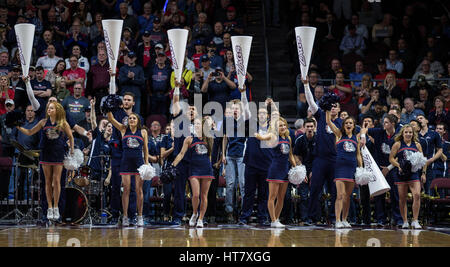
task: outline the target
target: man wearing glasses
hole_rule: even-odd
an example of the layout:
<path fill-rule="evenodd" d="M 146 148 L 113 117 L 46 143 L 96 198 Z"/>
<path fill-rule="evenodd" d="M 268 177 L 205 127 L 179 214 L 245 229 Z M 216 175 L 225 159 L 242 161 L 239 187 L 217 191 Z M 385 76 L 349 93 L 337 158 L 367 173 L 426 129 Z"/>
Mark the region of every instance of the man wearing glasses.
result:
<path fill-rule="evenodd" d="M 75 83 L 80 83 L 85 84 L 86 74 L 85 70 L 79 67 L 78 66 L 78 59 L 76 55 L 71 55 L 69 58 L 69 62 L 70 68 L 66 70 L 63 72 L 63 76 L 66 77 L 66 85 L 67 89 L 71 92 L 71 95 L 73 95 L 73 88 Z M 82 92 L 82 95 L 84 95 L 84 92 Z"/>

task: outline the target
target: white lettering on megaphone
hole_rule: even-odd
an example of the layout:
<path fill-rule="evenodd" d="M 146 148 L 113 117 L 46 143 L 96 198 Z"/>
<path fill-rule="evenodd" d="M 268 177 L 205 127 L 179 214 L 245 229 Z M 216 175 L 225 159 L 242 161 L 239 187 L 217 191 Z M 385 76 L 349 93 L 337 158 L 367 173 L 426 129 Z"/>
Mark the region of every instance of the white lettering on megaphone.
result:
<path fill-rule="evenodd" d="M 16 35 L 17 42 L 19 45 L 18 44 L 19 55 L 21 63 L 22 66 L 26 66 L 27 65 L 23 54 L 22 45 L 22 41 L 21 43 L 19 35 Z"/>
<path fill-rule="evenodd" d="M 363 163 L 364 161 L 364 167 L 365 169 L 373 174 L 374 172 L 373 168 L 372 167 L 373 162 L 372 161 L 368 154 L 362 153 Z M 372 175 L 372 179 L 369 181 L 372 182 L 376 181 L 376 176 L 374 175 Z"/>
<path fill-rule="evenodd" d="M 172 42 L 173 41 L 169 40 L 169 47 L 171 52 L 172 66 L 174 69 L 178 69 L 178 65 L 175 55 L 175 53 Z"/>
<path fill-rule="evenodd" d="M 297 44 L 299 59 L 300 64 L 306 67 L 306 62 L 304 54 L 304 50 L 302 45 L 302 41 L 300 36 L 297 36 Z"/>
<path fill-rule="evenodd" d="M 104 30 L 104 36 L 105 42 L 107 49 L 107 50 L 110 60 L 115 60 L 115 57 L 113 52 L 112 49 L 110 42 L 110 41 L 107 30 L 105 28 Z"/>
<path fill-rule="evenodd" d="M 246 74 L 244 68 L 243 58 L 243 54 L 242 49 L 240 45 L 236 45 L 235 50 L 236 48 L 237 62 L 237 74 L 239 75 L 245 76 Z"/>

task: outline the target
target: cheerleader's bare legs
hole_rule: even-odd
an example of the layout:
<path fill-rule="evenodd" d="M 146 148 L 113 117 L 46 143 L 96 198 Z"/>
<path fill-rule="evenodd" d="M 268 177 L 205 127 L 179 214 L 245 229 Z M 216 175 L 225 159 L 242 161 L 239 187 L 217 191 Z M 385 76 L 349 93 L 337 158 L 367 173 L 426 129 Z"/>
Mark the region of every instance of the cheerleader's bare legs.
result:
<path fill-rule="evenodd" d="M 420 195 L 421 187 L 420 182 L 411 182 L 413 183 L 403 184 L 398 184 L 399 200 L 399 207 L 402 218 L 404 223 L 408 222 L 407 211 L 407 199 L 408 189 L 411 191 L 413 199 L 412 209 L 413 213 L 413 221 L 418 221 L 419 214 L 420 210 Z"/>
<path fill-rule="evenodd" d="M 272 223 L 274 223 L 278 220 L 281 213 L 283 207 L 285 194 L 288 186 L 288 183 L 283 183 L 269 182 L 269 195 L 267 204 L 269 213 Z M 275 203 L 276 200 L 276 205 Z"/>
<path fill-rule="evenodd" d="M 345 195 L 346 197 L 344 199 L 342 213 L 342 220 L 346 222 L 349 212 L 350 203 L 351 195 L 353 191 L 354 187 L 354 182 L 344 182 L 345 190 Z"/>
<path fill-rule="evenodd" d="M 208 194 L 210 186 L 212 179 L 202 179 L 192 178 L 190 179 L 189 180 L 191 185 L 192 195 L 192 200 L 193 214 L 198 214 L 198 219 L 197 224 L 199 220 L 200 221 L 202 222 L 207 209 L 208 203 Z M 199 209 L 199 205 L 200 207 L 200 212 Z"/>
<path fill-rule="evenodd" d="M 131 175 L 122 175 L 122 183 L 123 189 L 122 198 L 123 216 L 127 218 L 128 218 L 128 211 L 129 199 L 131 183 Z M 143 212 L 143 181 L 140 177 L 139 175 L 135 175 L 135 184 L 136 196 L 137 204 L 136 202 L 137 208 L 138 216 L 142 216 Z"/>

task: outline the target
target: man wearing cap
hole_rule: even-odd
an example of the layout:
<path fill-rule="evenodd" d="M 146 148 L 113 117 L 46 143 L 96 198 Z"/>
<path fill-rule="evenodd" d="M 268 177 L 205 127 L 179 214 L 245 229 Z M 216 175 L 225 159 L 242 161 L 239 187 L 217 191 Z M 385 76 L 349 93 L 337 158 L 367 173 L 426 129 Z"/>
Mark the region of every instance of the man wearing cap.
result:
<path fill-rule="evenodd" d="M 28 97 L 26 93 L 26 88 L 25 84 L 21 78 L 20 77 L 21 71 L 21 67 L 19 66 L 14 66 L 11 70 L 11 76 L 9 80 L 9 83 L 10 89 L 14 91 L 14 100 L 16 108 L 17 109 L 25 110 L 26 106 L 28 102 Z"/>
<path fill-rule="evenodd" d="M 216 46 L 214 42 L 210 42 L 207 47 L 207 54 L 211 62 L 211 66 L 212 68 L 221 67 L 223 66 L 223 57 L 219 56 L 216 52 Z"/>
<path fill-rule="evenodd" d="M 130 51 L 135 51 L 137 47 L 137 43 L 135 39 L 132 37 L 134 37 L 132 29 L 129 27 L 125 27 L 123 30 L 121 42 L 122 41 L 128 49 Z"/>
<path fill-rule="evenodd" d="M 142 67 L 136 64 L 136 58 L 137 60 L 136 54 L 131 50 L 128 54 L 124 56 L 125 65 L 120 68 L 118 80 L 119 80 L 120 92 L 121 95 L 126 92 L 132 92 L 135 96 L 135 112 L 139 114 L 141 110 L 141 102 L 142 90 L 145 83 L 144 72 Z"/>
<path fill-rule="evenodd" d="M 152 58 L 152 48 L 150 36 L 151 35 L 150 31 L 147 30 L 143 32 L 142 38 L 142 42 L 138 44 L 137 51 L 137 64 L 143 67 L 144 71 L 145 79 L 147 80 L 149 76 L 149 70 L 148 68 L 151 64 Z M 156 46 L 163 48 L 162 44 L 157 44 L 155 47 L 156 50 Z"/>
<path fill-rule="evenodd" d="M 81 68 L 87 73 L 89 72 L 90 68 L 89 60 L 85 57 L 82 55 L 82 51 L 80 46 L 78 45 L 74 45 L 72 48 L 72 54 L 70 55 L 73 55 L 77 57 L 78 67 Z M 69 69 L 70 67 L 70 58 L 66 58 L 65 61 L 66 65 L 66 69 Z"/>
<path fill-rule="evenodd" d="M 201 69 L 200 69 L 203 73 L 203 77 L 208 77 L 210 74 L 216 70 L 211 67 L 211 61 L 207 54 L 203 54 L 200 59 L 201 65 Z"/>
<path fill-rule="evenodd" d="M 205 49 L 202 40 L 199 39 L 194 42 L 194 47 L 195 51 L 191 58 L 191 59 L 194 63 L 196 68 L 201 68 L 200 64 L 201 62 L 201 58 L 205 53 Z"/>
<path fill-rule="evenodd" d="M 434 86 L 435 82 L 433 81 L 438 78 L 436 74 L 432 72 L 430 66 L 431 66 L 431 62 L 427 59 L 424 59 L 421 64 L 421 70 L 414 73 L 412 80 L 410 84 L 410 88 L 412 88 L 415 86 L 419 79 L 419 76 L 423 76 L 428 84 L 430 86 Z"/>
<path fill-rule="evenodd" d="M 223 20 L 224 31 L 229 33 L 232 35 L 242 34 L 244 33 L 244 29 L 242 20 L 239 18 L 237 18 L 236 12 L 236 8 L 233 6 L 230 6 L 227 8 L 226 19 L 224 22 Z"/>
<path fill-rule="evenodd" d="M 47 55 L 40 57 L 37 61 L 36 66 L 41 66 L 46 70 L 50 71 L 53 70 L 53 69 L 59 60 L 61 60 L 61 58 L 56 56 L 56 49 L 54 45 L 53 44 L 49 44 L 47 47 L 46 52 L 47 50 Z"/>
<path fill-rule="evenodd" d="M 384 58 L 379 58 L 377 61 L 377 71 L 378 71 L 376 75 L 374 75 L 374 80 L 378 80 L 377 82 L 377 86 L 382 86 L 388 72 L 389 72 L 386 67 L 386 62 Z"/>
<path fill-rule="evenodd" d="M 164 32 L 162 28 L 161 21 L 159 17 L 156 17 L 153 21 L 153 29 L 151 29 L 150 34 L 150 39 L 152 44 L 154 45 L 158 43 L 163 43 L 163 44 L 167 43 L 167 36 Z"/>
<path fill-rule="evenodd" d="M 156 59 L 156 62 L 151 69 L 150 75 L 151 79 L 150 89 L 151 91 L 150 101 L 151 105 L 151 114 L 158 114 L 167 115 L 168 107 L 168 94 L 170 90 L 170 77 L 172 70 L 170 65 L 166 64 L 166 54 L 162 52 L 158 52 Z"/>

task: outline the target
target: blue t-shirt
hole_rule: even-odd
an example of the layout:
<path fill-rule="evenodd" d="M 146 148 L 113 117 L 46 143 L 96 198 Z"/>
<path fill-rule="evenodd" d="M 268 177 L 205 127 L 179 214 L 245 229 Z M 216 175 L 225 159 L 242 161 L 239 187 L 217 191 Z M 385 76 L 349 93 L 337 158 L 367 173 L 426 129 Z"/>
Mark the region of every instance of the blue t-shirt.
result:
<path fill-rule="evenodd" d="M 428 130 L 426 134 L 424 135 L 423 135 L 419 133 L 419 139 L 422 149 L 424 156 L 426 156 L 428 160 L 429 159 L 433 157 L 438 149 L 442 148 L 442 144 L 440 135 L 436 132 L 432 130 Z"/>
<path fill-rule="evenodd" d="M 215 81 L 211 81 L 209 84 L 208 89 L 208 97 L 209 101 L 214 101 L 219 102 L 222 106 L 223 109 L 225 109 L 226 102 L 229 101 L 230 97 L 230 91 L 228 86 L 225 81 L 223 81 L 219 83 Z"/>
<path fill-rule="evenodd" d="M 244 157 L 244 151 L 247 139 L 246 135 L 248 132 L 248 120 L 244 121 L 243 116 L 242 116 L 237 120 L 235 120 L 234 117 L 225 119 L 223 128 L 224 132 L 227 136 L 227 151 L 226 156 L 231 157 Z M 233 125 L 226 125 L 231 122 Z"/>
<path fill-rule="evenodd" d="M 270 148 L 263 148 L 260 140 L 252 136 L 249 136 L 247 142 L 244 155 L 244 163 L 248 166 L 261 170 L 266 171 L 269 169 L 271 162 L 271 153 Z M 257 132 L 264 135 L 267 131 L 267 126 L 263 127 L 257 124 Z"/>
<path fill-rule="evenodd" d="M 160 150 L 161 152 L 161 148 L 165 148 L 166 150 L 166 151 L 172 148 L 172 145 L 174 141 L 171 135 L 164 135 L 160 144 L 159 152 Z M 175 158 L 174 151 L 167 156 L 166 161 L 169 165 L 170 164 L 174 161 Z"/>
<path fill-rule="evenodd" d="M 336 151 L 335 147 L 336 137 L 332 131 L 329 127 L 326 122 L 326 113 L 319 108 L 314 115 L 317 121 L 317 139 L 316 146 L 313 154 L 317 157 L 334 162 L 336 159 Z M 341 128 L 342 121 L 339 117 L 333 121 L 337 128 Z"/>
<path fill-rule="evenodd" d="M 156 63 L 151 70 L 152 90 L 153 93 L 160 93 L 162 94 L 167 92 L 170 87 L 169 84 L 170 80 L 170 76 L 172 71 L 170 67 L 166 65 L 164 68 L 160 69 Z"/>
<path fill-rule="evenodd" d="M 36 79 L 34 79 L 30 81 L 30 82 L 32 89 L 32 90 L 39 91 L 47 91 L 49 88 L 51 91 L 52 87 L 52 86 L 50 82 L 46 80 L 45 79 L 40 82 Z M 47 103 L 48 99 L 48 97 L 37 97 L 36 95 L 36 98 L 39 102 L 40 105 L 45 107 Z"/>

